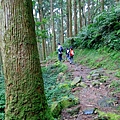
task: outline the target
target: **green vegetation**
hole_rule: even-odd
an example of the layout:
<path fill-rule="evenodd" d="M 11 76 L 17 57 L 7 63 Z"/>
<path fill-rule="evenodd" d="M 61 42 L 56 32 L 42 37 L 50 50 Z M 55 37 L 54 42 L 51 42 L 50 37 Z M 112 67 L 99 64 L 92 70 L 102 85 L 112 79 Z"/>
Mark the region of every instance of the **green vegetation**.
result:
<path fill-rule="evenodd" d="M 101 48 L 96 50 L 94 49 L 79 49 L 75 50 L 75 54 L 78 56 L 75 56 L 75 62 L 87 65 L 93 68 L 100 68 L 100 67 L 111 70 L 116 70 L 116 76 L 119 76 L 119 72 L 118 69 L 120 69 L 120 62 L 119 64 L 120 59 L 120 57 L 119 59 L 120 53 L 118 51 L 110 50 L 109 49 L 105 47 L 106 48 Z"/>
<path fill-rule="evenodd" d="M 110 87 L 114 88 L 114 93 L 119 93 L 120 91 L 120 86 L 119 88 L 120 84 L 120 80 L 116 80 L 118 81 L 112 81 L 112 84 L 111 82 Z"/>
<path fill-rule="evenodd" d="M 72 106 L 73 106 L 79 103 L 79 102 L 78 98 L 77 98 L 71 94 L 71 91 L 70 91 L 72 87 L 71 84 L 72 81 L 68 78 L 71 78 L 69 77 L 69 73 L 67 71 L 68 68 L 67 67 L 64 63 L 56 62 L 55 63 L 56 59 L 53 63 L 47 65 L 49 66 L 45 67 L 42 67 L 44 82 L 45 88 L 45 92 L 47 99 L 49 107 L 50 106 L 52 113 L 55 118 L 58 118 L 62 109 Z"/>
<path fill-rule="evenodd" d="M 99 111 L 97 111 L 99 115 L 98 120 L 120 120 L 120 115 L 114 114 L 116 113 L 112 113 L 108 112 L 110 113 L 106 113 Z"/>
<path fill-rule="evenodd" d="M 118 7 L 113 8 L 108 11 L 103 12 L 95 17 L 93 23 L 89 25 L 88 26 L 83 28 L 79 33 L 77 37 L 75 38 L 74 47 L 82 48 L 97 49 L 101 47 L 108 47 L 110 49 L 116 50 L 120 50 L 120 45 L 119 47 L 120 41 L 120 5 L 116 6 Z"/>
<path fill-rule="evenodd" d="M 60 84 L 60 80 L 65 79 L 66 79 L 66 83 L 69 85 L 70 84 L 68 78 L 63 72 L 66 72 L 64 71 L 68 69 L 67 68 L 64 64 L 57 62 L 55 64 L 51 64 L 51 65 L 47 67 L 43 67 L 42 70 L 43 70 L 43 74 L 45 89 L 47 100 L 49 105 L 53 103 L 51 102 L 58 101 L 63 97 L 66 96 L 70 96 L 70 93 L 69 86 L 64 85 L 66 84 L 62 85 L 62 83 L 60 86 L 59 82 Z"/>

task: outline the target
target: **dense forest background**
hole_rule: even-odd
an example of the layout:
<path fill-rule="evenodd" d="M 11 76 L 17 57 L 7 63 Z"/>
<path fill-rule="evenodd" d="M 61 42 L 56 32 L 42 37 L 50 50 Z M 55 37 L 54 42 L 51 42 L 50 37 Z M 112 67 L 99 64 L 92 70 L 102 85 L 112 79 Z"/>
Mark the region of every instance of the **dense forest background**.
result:
<path fill-rule="evenodd" d="M 82 47 L 94 48 L 98 48 L 102 46 L 107 46 L 110 48 L 115 49 L 119 49 L 117 45 L 115 45 L 119 40 L 119 7 L 118 3 L 119 1 L 112 0 L 106 1 L 108 0 L 92 0 L 94 1 L 86 0 L 88 1 L 82 0 L 75 0 L 73 1 L 69 0 L 65 1 L 63 0 L 59 0 L 57 3 L 53 0 L 48 2 L 42 1 L 34 2 L 34 7 L 35 5 L 34 12 L 36 23 L 36 31 L 38 40 L 41 42 L 41 49 L 43 46 L 41 57 L 41 59 L 45 59 L 48 53 L 49 56 L 49 52 L 54 51 L 56 50 L 56 46 L 59 41 L 62 44 L 69 41 L 71 45 L 72 44 L 76 47 L 77 47 L 82 44 Z M 42 6 L 38 6 L 41 4 L 42 2 Z M 116 33 L 112 33 L 113 30 Z M 41 28 L 38 26 L 41 25 Z"/>
<path fill-rule="evenodd" d="M 120 45 L 120 7 L 119 0 L 57 0 L 59 1 L 51 0 L 45 0 L 47 1 L 39 0 L 33 0 L 32 2 L 34 19 L 35 23 L 35 28 L 37 43 L 37 45 L 40 61 L 43 61 L 51 59 L 51 55 L 56 57 L 56 53 L 57 43 L 59 42 L 63 45 L 64 49 L 68 47 L 73 46 L 73 48 L 78 50 L 79 54 L 79 50 L 83 50 L 86 49 L 92 52 L 92 50 L 99 51 L 97 52 L 104 53 L 110 53 L 110 57 L 112 57 L 117 64 L 118 65 L 114 66 L 109 65 L 110 70 L 111 69 L 120 69 L 120 65 L 119 61 L 120 59 L 119 55 Z M 0 113 L 0 119 L 4 120 L 5 98 L 5 88 L 4 75 L 3 68 L 2 51 L 2 47 L 1 47 L 0 58 Z M 4 24 L 5 20 L 1 21 L 0 32 L 1 36 L 0 39 L 3 40 L 3 37 L 5 32 L 3 23 Z M 4 0 L 3 0 L 1 6 L 1 12 L 5 6 Z M 104 65 L 103 64 L 105 63 L 96 64 L 100 67 Z M 120 77 L 120 73 L 118 70 L 117 72 L 117 76 Z M 48 97 L 50 93 L 47 94 L 47 89 L 44 90 Z M 51 98 L 49 98 L 48 103 L 51 104 Z M 78 62 L 77 56 L 74 61 Z M 43 73 L 43 79 L 45 78 L 47 79 Z M 7 17 L 6 22 L 10 19 Z M 2 11 L 0 17 L 1 19 L 2 17 Z M 1 46 L 2 46 L 2 42 L 1 41 L 0 46 Z M 47 85 L 45 84 L 45 86 L 49 86 Z M 6 10 L 8 7 L 7 5 Z M 19 26 L 18 28 L 15 29 L 19 29 Z M 44 68 L 43 71 L 44 73 Z"/>

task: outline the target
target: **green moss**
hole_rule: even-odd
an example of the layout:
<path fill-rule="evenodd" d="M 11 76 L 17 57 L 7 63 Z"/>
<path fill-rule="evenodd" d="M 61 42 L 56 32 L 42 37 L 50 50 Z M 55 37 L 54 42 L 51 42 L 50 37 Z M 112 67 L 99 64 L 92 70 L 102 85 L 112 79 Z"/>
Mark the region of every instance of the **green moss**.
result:
<path fill-rule="evenodd" d="M 120 115 L 118 115 L 114 113 L 109 113 L 111 112 L 106 113 L 98 110 L 97 113 L 98 111 L 99 117 L 101 120 L 103 119 L 101 118 L 107 118 L 109 120 L 120 120 Z"/>

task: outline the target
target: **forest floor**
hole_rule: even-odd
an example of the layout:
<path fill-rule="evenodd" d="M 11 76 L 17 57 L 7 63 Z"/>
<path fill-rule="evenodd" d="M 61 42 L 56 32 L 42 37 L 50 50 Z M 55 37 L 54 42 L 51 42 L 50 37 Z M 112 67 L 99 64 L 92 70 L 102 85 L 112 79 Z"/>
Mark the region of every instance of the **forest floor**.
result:
<path fill-rule="evenodd" d="M 106 113 L 108 112 L 117 113 L 118 115 L 117 106 L 120 105 L 120 94 L 110 94 L 113 92 L 113 88 L 110 87 L 111 82 L 117 80 L 118 80 L 118 78 L 114 76 L 114 71 L 110 71 L 103 69 L 91 69 L 87 67 L 80 64 L 71 64 L 67 61 L 64 61 L 64 65 L 65 63 L 68 67 L 68 72 L 72 75 L 72 79 L 73 81 L 75 77 L 80 77 L 82 78 L 82 82 L 87 86 L 85 87 L 83 87 L 77 86 L 71 89 L 71 93 L 75 95 L 75 96 L 79 98 L 80 104 L 79 104 L 76 106 L 62 110 L 61 116 L 61 120 L 103 120 L 103 119 L 98 119 L 98 114 L 94 111 L 97 109 Z M 79 109 L 78 112 L 74 113 L 75 114 L 71 114 L 67 111 L 74 110 L 72 109 L 77 108 Z M 101 79 L 103 76 L 103 79 L 106 75 L 107 80 L 104 81 L 104 80 L 98 84 L 97 84 Z M 92 74 L 92 71 L 96 71 L 98 72 L 94 72 L 91 76 L 93 77 L 90 79 L 89 78 L 91 72 Z M 102 72 L 102 75 L 100 78 L 98 77 Z M 104 119 L 105 120 L 109 120 L 108 118 L 104 118 Z M 115 118 L 114 120 L 116 120 Z"/>

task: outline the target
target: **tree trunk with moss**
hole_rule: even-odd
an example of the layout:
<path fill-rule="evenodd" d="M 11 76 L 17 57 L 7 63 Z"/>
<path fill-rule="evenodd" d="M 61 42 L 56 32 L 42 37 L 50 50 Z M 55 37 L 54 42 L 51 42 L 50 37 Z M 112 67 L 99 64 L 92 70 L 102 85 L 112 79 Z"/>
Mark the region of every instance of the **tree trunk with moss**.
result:
<path fill-rule="evenodd" d="M 39 54 L 38 54 L 36 38 L 35 33 L 35 26 L 32 12 L 32 0 L 6 0 L 2 0 L 2 4 L 4 11 L 4 40 L 3 38 L 4 44 L 4 69 L 5 79 L 6 97 L 5 116 L 5 120 L 51 120 L 52 118 L 48 109 L 48 107 L 44 91 L 44 85 L 41 70 L 39 59 Z"/>

